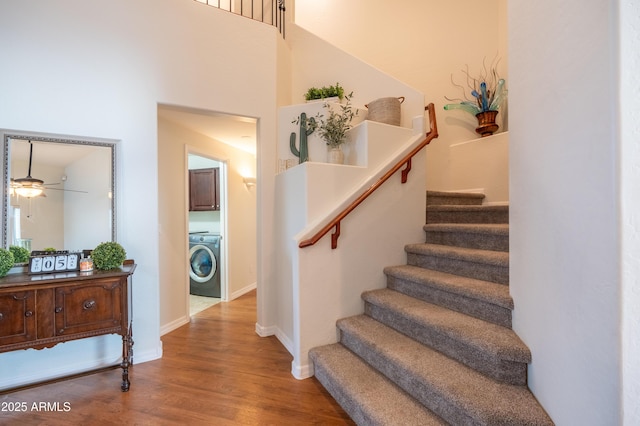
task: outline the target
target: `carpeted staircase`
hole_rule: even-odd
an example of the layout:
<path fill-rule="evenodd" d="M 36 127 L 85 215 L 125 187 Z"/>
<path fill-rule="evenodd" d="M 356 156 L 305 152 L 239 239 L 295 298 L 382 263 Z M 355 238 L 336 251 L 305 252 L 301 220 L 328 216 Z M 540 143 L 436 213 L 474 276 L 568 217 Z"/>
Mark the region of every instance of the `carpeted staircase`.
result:
<path fill-rule="evenodd" d="M 509 265 L 508 206 L 482 205 L 484 194 L 427 192 L 426 243 L 406 245 L 407 265 L 385 267 L 388 288 L 364 292 L 365 314 L 338 320 L 339 343 L 315 348 L 310 351 L 316 377 L 358 425 L 554 425 L 527 387 L 527 364 L 531 362 L 530 350 L 511 329 L 512 300 L 509 294 Z"/>

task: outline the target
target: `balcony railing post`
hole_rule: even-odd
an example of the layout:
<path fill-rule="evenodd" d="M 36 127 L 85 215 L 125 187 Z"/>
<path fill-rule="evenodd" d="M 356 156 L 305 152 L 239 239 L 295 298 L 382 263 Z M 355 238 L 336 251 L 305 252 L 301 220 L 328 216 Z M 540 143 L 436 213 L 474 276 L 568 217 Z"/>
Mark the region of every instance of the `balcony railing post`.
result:
<path fill-rule="evenodd" d="M 261 12 L 259 17 L 256 16 L 255 8 L 257 0 L 251 0 L 250 9 L 249 7 L 245 8 L 244 5 L 245 0 L 240 0 L 239 11 L 234 12 L 233 4 L 234 4 L 233 0 L 229 0 L 228 3 L 222 3 L 221 0 L 213 1 L 215 0 L 193 0 L 195 1 L 233 13 L 277 27 L 284 39 L 285 35 L 285 13 L 286 11 L 285 0 L 266 0 L 269 2 L 271 11 L 270 22 L 266 22 L 269 17 L 265 12 L 265 0 L 259 0 L 261 7 Z M 247 9 L 247 15 L 245 15 L 245 9 Z"/>

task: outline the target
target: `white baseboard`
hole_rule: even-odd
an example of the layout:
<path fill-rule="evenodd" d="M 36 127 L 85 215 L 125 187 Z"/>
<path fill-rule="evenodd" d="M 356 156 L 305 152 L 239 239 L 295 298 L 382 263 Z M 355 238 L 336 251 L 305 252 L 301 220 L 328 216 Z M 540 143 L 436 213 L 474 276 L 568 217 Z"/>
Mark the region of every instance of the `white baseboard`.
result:
<path fill-rule="evenodd" d="M 155 360 L 162 358 L 163 352 L 163 342 L 160 340 L 157 347 L 153 350 L 150 350 L 142 352 L 136 352 L 134 349 L 134 356 L 133 361 L 134 365 L 143 363 Z"/>
<path fill-rule="evenodd" d="M 44 363 L 48 365 L 45 369 L 31 372 L 27 372 L 21 371 L 19 377 L 0 378 L 0 391 L 36 384 L 79 374 L 85 373 L 104 368 L 116 366 L 120 364 L 122 359 L 121 356 L 106 356 L 101 358 L 85 359 L 81 361 L 66 365 Z M 143 352 L 134 352 L 134 365 L 137 364 L 158 359 L 162 357 L 162 343 L 160 340 L 158 345 L 154 350 L 150 350 Z M 119 389 L 119 381 L 113 385 L 115 389 Z"/>
<path fill-rule="evenodd" d="M 257 323 L 256 322 L 255 328 L 256 334 L 257 334 L 261 337 L 266 337 L 276 335 L 278 328 L 275 326 L 264 327 Z"/>
<path fill-rule="evenodd" d="M 257 287 L 257 283 L 255 282 L 241 289 L 234 292 L 228 297 L 228 301 L 231 301 L 247 293 L 256 289 Z"/>
<path fill-rule="evenodd" d="M 256 322 L 255 328 L 256 334 L 261 337 L 267 337 L 276 335 L 276 337 L 289 353 L 293 355 L 293 343 L 289 337 L 280 329 L 276 326 L 264 327 L 257 323 Z"/>
<path fill-rule="evenodd" d="M 190 318 L 188 316 L 184 316 L 182 317 L 162 326 L 160 329 L 160 335 L 162 336 L 190 322 Z"/>
<path fill-rule="evenodd" d="M 278 339 L 291 355 L 293 355 L 293 347 L 294 349 L 293 341 L 278 328 L 278 329 L 276 333 L 276 338 Z"/>
<path fill-rule="evenodd" d="M 314 374 L 314 369 L 312 364 L 301 365 L 297 365 L 294 359 L 292 362 L 292 368 L 291 372 L 294 377 L 299 380 L 303 380 L 312 377 Z"/>

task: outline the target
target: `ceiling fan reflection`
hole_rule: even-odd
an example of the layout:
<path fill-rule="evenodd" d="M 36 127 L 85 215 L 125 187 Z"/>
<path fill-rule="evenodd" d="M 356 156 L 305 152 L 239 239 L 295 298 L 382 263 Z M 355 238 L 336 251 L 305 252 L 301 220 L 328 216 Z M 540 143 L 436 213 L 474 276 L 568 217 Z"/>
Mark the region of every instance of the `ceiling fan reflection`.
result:
<path fill-rule="evenodd" d="M 52 188 L 51 185 L 58 185 L 61 183 L 54 183 L 46 184 L 43 180 L 31 177 L 31 172 L 33 156 L 33 143 L 29 140 L 30 151 L 29 152 L 29 157 L 28 172 L 25 178 L 10 179 L 10 187 L 15 194 L 28 198 L 38 197 L 39 196 L 46 197 L 44 190 L 46 189 L 71 192 L 83 193 L 87 193 L 87 191 L 75 190 L 60 188 Z"/>

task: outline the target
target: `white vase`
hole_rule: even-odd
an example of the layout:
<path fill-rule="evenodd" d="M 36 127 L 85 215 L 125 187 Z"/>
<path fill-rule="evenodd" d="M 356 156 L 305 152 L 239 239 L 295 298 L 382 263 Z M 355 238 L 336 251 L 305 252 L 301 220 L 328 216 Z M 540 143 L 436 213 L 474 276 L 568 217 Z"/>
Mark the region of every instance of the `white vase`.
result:
<path fill-rule="evenodd" d="M 341 145 L 338 146 L 329 148 L 327 156 L 327 159 L 328 163 L 335 164 L 343 164 L 344 162 L 344 154 Z"/>

